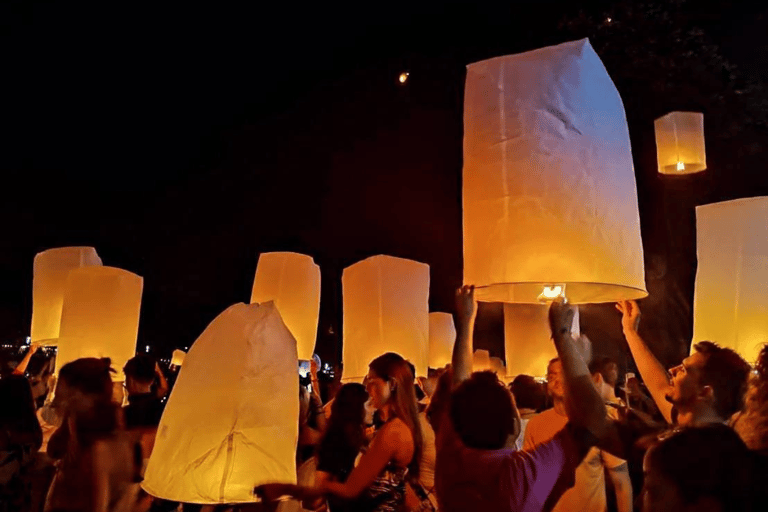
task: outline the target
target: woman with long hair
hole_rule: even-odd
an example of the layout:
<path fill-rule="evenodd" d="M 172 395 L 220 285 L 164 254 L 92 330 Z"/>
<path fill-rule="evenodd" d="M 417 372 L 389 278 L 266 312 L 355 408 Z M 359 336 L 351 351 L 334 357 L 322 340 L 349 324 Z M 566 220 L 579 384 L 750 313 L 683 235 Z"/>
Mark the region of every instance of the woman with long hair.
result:
<path fill-rule="evenodd" d="M 59 459 L 57 472 L 50 489 L 45 512 L 125 512 L 133 510 L 137 502 L 139 475 L 141 467 L 141 452 L 123 429 L 120 406 L 112 401 L 112 388 L 110 359 L 83 358 L 64 365 L 59 372 L 54 403 L 63 421 L 49 443 L 49 453 Z"/>
<path fill-rule="evenodd" d="M 313 487 L 303 487 L 287 484 L 269 484 L 258 487 L 255 492 L 267 501 L 272 501 L 286 494 L 313 503 L 318 497 L 329 496 L 346 500 L 355 500 L 355 511 L 394 512 L 402 509 L 405 499 L 406 477 L 416 479 L 418 475 L 422 446 L 422 439 L 414 387 L 414 376 L 407 362 L 399 354 L 387 353 L 371 361 L 365 384 L 372 405 L 377 411 L 382 424 L 358 464 L 344 481 L 322 480 Z M 332 412 L 331 421 L 335 419 L 336 412 Z"/>
<path fill-rule="evenodd" d="M 768 456 L 768 343 L 761 350 L 751 376 L 745 398 L 744 410 L 736 414 L 732 420 L 733 427 L 748 447 L 763 454 Z"/>

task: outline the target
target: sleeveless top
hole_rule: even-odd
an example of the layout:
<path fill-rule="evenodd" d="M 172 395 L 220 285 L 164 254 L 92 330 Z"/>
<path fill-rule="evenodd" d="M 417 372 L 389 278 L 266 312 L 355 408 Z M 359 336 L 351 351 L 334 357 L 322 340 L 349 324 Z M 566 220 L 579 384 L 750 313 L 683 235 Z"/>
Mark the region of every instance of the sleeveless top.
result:
<path fill-rule="evenodd" d="M 406 476 L 409 469 L 397 467 L 390 461 L 378 477 L 377 476 L 363 494 L 362 500 L 365 505 L 365 509 L 374 512 L 399 512 L 403 507 L 405 500 Z"/>

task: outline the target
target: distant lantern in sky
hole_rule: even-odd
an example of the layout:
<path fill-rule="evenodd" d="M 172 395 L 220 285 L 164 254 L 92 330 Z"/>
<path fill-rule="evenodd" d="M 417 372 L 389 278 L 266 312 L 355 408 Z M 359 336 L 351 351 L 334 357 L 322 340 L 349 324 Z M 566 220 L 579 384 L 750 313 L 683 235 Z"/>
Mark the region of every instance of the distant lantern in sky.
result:
<path fill-rule="evenodd" d="M 33 304 L 31 330 L 31 342 L 41 341 L 47 344 L 55 344 L 59 334 L 64 291 L 66 280 L 71 270 L 87 266 L 102 266 L 102 261 L 93 247 L 64 247 L 47 250 L 39 253 L 34 257 L 33 283 Z"/>
<path fill-rule="evenodd" d="M 754 363 L 762 345 L 768 341 L 768 197 L 755 197 L 700 206 L 696 207 L 697 227 L 697 246 L 698 266 L 695 285 L 693 343 L 705 340 L 712 341 L 735 350 L 750 363 Z"/>
<path fill-rule="evenodd" d="M 320 304 L 321 282 L 321 273 L 319 267 L 310 256 L 289 252 L 274 252 L 270 253 L 262 253 L 259 258 L 252 289 L 251 303 L 260 303 L 272 300 L 276 305 L 285 323 L 297 341 L 299 359 L 308 360 L 312 358 L 316 342 Z"/>
<path fill-rule="evenodd" d="M 296 343 L 273 302 L 262 304 L 237 304 L 230 307 L 213 320 L 193 345 L 186 357 L 162 417 L 142 486 L 151 495 L 174 501 L 202 504 L 243 503 L 255 501 L 253 487 L 274 482 L 296 483 L 295 455 L 298 436 L 299 397 Z"/>
<path fill-rule="evenodd" d="M 665 174 L 691 174 L 706 170 L 706 161 L 704 131 L 704 117 L 702 113 L 692 112 L 672 112 L 654 121 L 659 173 Z"/>
<path fill-rule="evenodd" d="M 506 377 L 513 377 L 524 374 L 539 377 L 545 377 L 548 362 L 558 355 L 551 339 L 551 333 L 548 320 L 548 306 L 544 304 L 504 304 L 504 321 L 506 368 Z M 578 310 L 572 325 L 571 334 L 575 337 L 580 336 L 580 327 Z"/>
<path fill-rule="evenodd" d="M 184 360 L 186 356 L 186 352 L 179 349 L 173 350 L 172 356 L 171 365 L 179 367 L 183 365 Z"/>
<path fill-rule="evenodd" d="M 463 179 L 464 283 L 477 285 L 478 300 L 532 304 L 549 301 L 553 296 L 564 295 L 573 303 L 594 303 L 646 297 L 642 249 L 635 180 L 629 136 L 622 100 L 601 61 L 586 39 L 537 50 L 483 61 L 468 65 L 464 106 L 464 158 Z"/>
<path fill-rule="evenodd" d="M 126 362 L 135 355 L 140 313 L 143 282 L 142 277 L 122 269 L 102 266 L 90 266 L 70 271 L 66 282 L 62 312 L 60 333 L 56 363 L 56 373 L 66 363 L 82 357 L 109 357 L 116 372 L 113 376 L 113 380 L 120 381 L 124 380 L 122 369 Z"/>
<path fill-rule="evenodd" d="M 456 332 L 453 317 L 450 313 L 434 312 L 429 314 L 429 352 L 428 367 L 436 369 L 442 368 L 451 363 L 453 348 L 456 338 Z"/>
<path fill-rule="evenodd" d="M 343 381 L 361 381 L 367 375 L 369 363 L 375 358 L 387 352 L 396 352 L 415 365 L 417 376 L 426 375 L 428 362 L 429 330 L 428 298 L 429 294 L 429 266 L 412 260 L 380 255 L 365 259 L 345 269 L 342 277 L 343 299 Z"/>
<path fill-rule="evenodd" d="M 398 80 L 400 84 L 405 84 L 409 78 L 409 73 L 407 72 L 403 72 L 399 75 Z"/>

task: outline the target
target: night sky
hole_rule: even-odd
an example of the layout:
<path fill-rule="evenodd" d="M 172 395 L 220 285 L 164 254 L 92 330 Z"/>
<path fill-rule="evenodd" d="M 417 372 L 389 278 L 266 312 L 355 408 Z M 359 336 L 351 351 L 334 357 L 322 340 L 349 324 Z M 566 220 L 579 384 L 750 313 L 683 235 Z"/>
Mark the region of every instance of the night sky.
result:
<path fill-rule="evenodd" d="M 124 268 L 145 277 L 139 345 L 153 344 L 160 356 L 190 345 L 214 316 L 233 303 L 248 300 L 258 255 L 264 251 L 295 251 L 312 255 L 324 273 L 318 351 L 327 358 L 340 357 L 341 271 L 362 258 L 381 253 L 418 260 L 431 265 L 431 311 L 452 311 L 453 290 L 462 280 L 461 193 L 463 82 L 467 63 L 578 38 L 563 22 L 577 17 L 580 7 L 565 1 L 450 2 L 428 0 L 384 3 L 338 2 L 225 8 L 217 3 L 158 7 L 158 2 L 6 2 L 0 9 L 3 92 L 0 109 L 3 241 L 0 253 L 0 336 L 4 341 L 28 335 L 31 313 L 32 263 L 36 252 L 58 246 L 93 245 L 106 265 Z M 691 226 L 694 205 L 735 197 L 768 194 L 762 127 L 748 131 L 755 149 L 731 167 L 733 139 L 709 141 L 725 124 L 725 111 L 738 126 L 745 113 L 726 101 L 717 108 L 694 100 L 683 90 L 671 101 L 627 76 L 616 76 L 609 60 L 605 62 L 624 98 L 633 141 L 649 286 L 647 329 L 654 329 L 656 352 L 669 363 L 681 355 L 690 339 L 695 247 Z M 768 8 L 732 2 L 697 1 L 682 7 L 686 26 L 698 26 L 723 57 L 736 65 L 739 80 L 768 81 Z M 710 168 L 706 176 L 664 183 L 656 175 L 652 115 L 696 107 L 721 123 L 707 133 Z M 607 305 L 584 308 L 582 324 L 604 353 L 624 357 L 617 316 Z M 498 305 L 482 309 L 477 346 L 503 354 Z M 581 7 L 600 21 L 618 2 L 582 2 Z M 400 71 L 411 72 L 406 87 L 396 82 Z"/>

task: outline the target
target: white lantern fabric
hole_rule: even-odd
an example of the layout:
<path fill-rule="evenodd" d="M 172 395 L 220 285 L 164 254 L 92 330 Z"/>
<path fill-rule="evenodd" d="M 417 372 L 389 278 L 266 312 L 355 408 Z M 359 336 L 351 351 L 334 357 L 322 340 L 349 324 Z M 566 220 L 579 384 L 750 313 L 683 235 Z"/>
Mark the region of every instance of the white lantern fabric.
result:
<path fill-rule="evenodd" d="M 629 134 L 622 101 L 603 64 L 586 39 L 528 52 L 486 60 L 467 66 L 464 111 L 463 224 L 464 232 L 464 283 L 476 284 L 478 301 L 537 303 L 546 286 L 565 285 L 565 294 L 572 303 L 612 302 L 621 299 L 638 299 L 646 296 L 643 259 L 636 189 Z"/>
<path fill-rule="evenodd" d="M 274 252 L 270 253 L 262 253 L 259 258 L 252 289 L 251 303 L 274 301 L 285 323 L 297 341 L 299 359 L 306 360 L 311 359 L 314 352 L 319 316 L 321 285 L 321 273 L 319 267 L 310 256 L 289 252 Z"/>
<path fill-rule="evenodd" d="M 343 346 L 342 355 L 343 365 L 342 380 L 361 382 L 368 372 L 368 365 L 375 358 L 387 352 L 396 352 L 415 365 L 417 375 L 426 375 L 428 361 L 429 323 L 428 297 L 429 293 L 429 266 L 415 261 L 383 255 L 378 255 L 363 260 L 345 269 L 342 277 L 343 299 Z"/>
<path fill-rule="evenodd" d="M 104 266 L 91 266 L 72 270 L 68 276 L 65 287 L 56 365 L 56 374 L 64 364 L 83 357 L 109 357 L 116 372 L 113 376 L 113 380 L 118 381 L 124 380 L 122 369 L 126 362 L 135 355 L 140 313 L 143 284 L 143 278 L 125 270 Z"/>
<path fill-rule="evenodd" d="M 658 167 L 659 172 L 663 174 L 690 174 L 706 170 L 706 158 L 704 132 L 704 114 L 695 112 L 672 112 L 654 121 L 657 151 Z"/>
<path fill-rule="evenodd" d="M 698 267 L 695 286 L 693 343 L 708 340 L 733 349 L 749 362 L 754 363 L 762 345 L 768 341 L 768 197 L 755 197 L 696 207 Z"/>
<path fill-rule="evenodd" d="M 254 502 L 253 487 L 272 482 L 296 483 L 295 457 L 298 435 L 299 396 L 296 343 L 272 301 L 262 304 L 234 304 L 214 319 L 189 350 L 162 417 L 142 486 L 151 495 L 174 501 L 205 504 Z"/>
<path fill-rule="evenodd" d="M 31 341 L 54 346 L 59 336 L 63 299 L 66 280 L 71 270 L 88 266 L 101 266 L 102 262 L 94 247 L 62 247 L 47 250 L 39 253 L 34 257 L 33 282 L 33 303 L 31 329 Z"/>
<path fill-rule="evenodd" d="M 476 349 L 473 354 L 473 372 L 486 371 L 491 370 L 491 361 L 490 354 L 488 350 L 480 349 Z"/>
<path fill-rule="evenodd" d="M 489 363 L 490 370 L 497 374 L 500 377 L 505 377 L 506 374 L 504 362 L 498 357 L 492 356 L 494 357 L 490 357 L 490 365 Z"/>
<path fill-rule="evenodd" d="M 186 352 L 179 349 L 174 349 L 172 356 L 171 365 L 176 366 L 182 366 L 186 356 Z"/>
<path fill-rule="evenodd" d="M 551 359 L 557 357 L 557 353 L 551 338 L 551 332 L 548 319 L 548 305 L 538 304 L 504 304 L 504 321 L 506 368 L 506 376 L 529 375 L 537 377 L 545 377 L 548 364 Z M 580 338 L 580 316 L 577 309 L 572 326 L 571 333 L 574 338 Z"/>
<path fill-rule="evenodd" d="M 435 369 L 443 368 L 451 363 L 453 348 L 456 338 L 456 330 L 453 317 L 450 313 L 434 312 L 429 314 L 429 354 L 428 367 Z"/>

